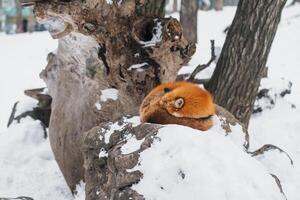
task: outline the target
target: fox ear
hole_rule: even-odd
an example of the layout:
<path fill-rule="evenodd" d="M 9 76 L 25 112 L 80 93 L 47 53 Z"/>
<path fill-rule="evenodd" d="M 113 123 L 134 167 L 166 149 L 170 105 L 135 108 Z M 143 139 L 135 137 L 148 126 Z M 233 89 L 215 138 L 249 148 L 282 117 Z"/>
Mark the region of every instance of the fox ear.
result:
<path fill-rule="evenodd" d="M 169 88 L 164 88 L 164 93 L 167 93 L 171 91 L 171 89 Z"/>

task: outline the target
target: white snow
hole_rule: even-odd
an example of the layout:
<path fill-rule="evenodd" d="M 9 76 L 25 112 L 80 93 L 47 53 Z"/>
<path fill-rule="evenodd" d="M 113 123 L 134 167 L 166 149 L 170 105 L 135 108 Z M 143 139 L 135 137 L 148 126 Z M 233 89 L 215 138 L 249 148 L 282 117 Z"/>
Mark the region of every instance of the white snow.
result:
<path fill-rule="evenodd" d="M 4 131 L 6 125 L 14 102 L 15 102 L 24 98 L 24 90 L 34 88 L 44 87 L 45 83 L 39 78 L 39 74 L 46 65 L 47 63 L 46 58 L 48 53 L 56 49 L 57 47 L 57 41 L 52 39 L 49 33 L 43 32 L 43 33 L 8 35 L 0 34 L 0 90 L 1 94 L 0 105 L 0 133 Z"/>
<path fill-rule="evenodd" d="M 41 19 L 40 22 L 41 23 L 46 24 L 44 25 L 48 25 L 49 28 L 47 29 L 52 33 L 56 34 L 61 32 L 65 30 L 65 24 L 63 19 L 59 17 L 55 16 L 51 17 L 50 17 L 46 20 Z"/>
<path fill-rule="evenodd" d="M 118 0 L 117 4 L 119 5 L 117 6 L 121 6 L 122 2 L 122 0 Z"/>
<path fill-rule="evenodd" d="M 103 149 L 102 148 L 99 154 L 99 158 L 103 157 L 107 157 L 108 155 L 108 153 Z"/>
<path fill-rule="evenodd" d="M 156 23 L 156 25 L 157 26 L 153 27 L 153 33 L 152 37 L 150 41 L 139 41 L 139 43 L 144 45 L 144 47 L 147 47 L 154 46 L 158 43 L 161 42 L 162 38 L 162 27 L 161 22 L 157 22 L 157 19 L 154 19 L 154 23 Z"/>
<path fill-rule="evenodd" d="M 44 82 L 39 78 L 38 74 L 46 65 L 46 59 L 47 53 L 57 48 L 57 41 L 52 39 L 48 33 L 44 32 L 43 33 L 8 35 L 0 34 L 0 91 L 1 93 L 0 106 L 0 197 L 6 197 L 29 196 L 35 199 L 51 200 L 58 199 L 72 200 L 73 198 L 67 186 L 55 160 L 49 143 L 49 139 L 44 139 L 44 133 L 39 121 L 35 121 L 28 117 L 21 120 L 21 124 L 13 123 L 9 129 L 5 128 L 14 102 L 20 101 L 17 106 L 16 116 L 31 109 L 36 105 L 37 101 L 23 95 L 25 89 L 37 88 L 45 86 Z"/>
<path fill-rule="evenodd" d="M 112 134 L 117 130 L 120 130 L 127 124 L 125 123 L 121 125 L 118 124 L 118 122 L 111 122 L 109 126 L 109 130 L 106 132 L 105 137 L 105 143 L 109 143 L 109 139 Z M 135 116 L 131 117 L 123 117 L 124 122 L 127 122 L 132 123 L 133 126 L 136 126 L 141 123 L 140 122 L 139 117 Z"/>
<path fill-rule="evenodd" d="M 85 200 L 85 184 L 82 180 L 76 187 L 77 194 L 76 192 L 74 200 Z"/>
<path fill-rule="evenodd" d="M 131 123 L 132 123 L 133 128 L 134 127 L 138 126 L 141 122 L 140 121 L 140 117 L 138 116 L 133 116 L 131 117 L 125 117 L 123 118 L 124 122 Z"/>
<path fill-rule="evenodd" d="M 139 192 L 143 193 L 146 199 L 151 200 L 187 199 L 192 200 L 206 199 L 215 200 L 249 200 L 258 199 L 269 200 L 284 199 L 282 194 L 278 190 L 276 183 L 262 164 L 241 150 L 228 139 L 220 134 L 213 131 L 202 132 L 191 128 L 175 125 L 168 125 L 160 130 L 154 143 L 150 148 L 141 153 L 139 165 L 133 169 L 139 170 L 143 173 L 143 177 L 139 183 L 132 187 Z"/>
<path fill-rule="evenodd" d="M 96 102 L 95 105 L 95 107 L 98 109 L 96 110 L 101 110 L 102 106 L 101 106 L 100 102 Z"/>
<path fill-rule="evenodd" d="M 106 3 L 110 5 L 113 4 L 113 0 L 106 0 Z"/>
<path fill-rule="evenodd" d="M 283 99 L 277 98 L 275 107 L 271 110 L 267 110 L 261 114 L 253 116 L 251 120 L 249 129 L 251 135 L 250 140 L 251 148 L 254 149 L 268 143 L 276 145 L 288 152 L 294 161 L 294 168 L 287 165 L 286 157 L 277 158 L 277 153 L 271 158 L 269 154 L 264 157 L 264 164 L 270 171 L 275 173 L 280 179 L 286 194 L 288 200 L 296 200 L 300 199 L 299 189 L 300 187 L 300 137 L 299 133 L 300 127 L 300 81 L 299 77 L 300 69 L 299 61 L 300 43 L 300 19 L 299 15 L 300 11 L 300 4 L 284 9 L 280 25 L 274 40 L 267 64 L 269 68 L 269 78 L 262 81 L 262 87 L 268 88 L 272 87 L 275 92 L 282 88 L 282 85 L 286 84 L 285 80 L 289 80 L 293 83 L 290 94 Z M 291 103 L 296 105 L 295 109 L 291 108 Z"/>
<path fill-rule="evenodd" d="M 57 165 L 50 147 L 49 139 L 44 139 L 44 133 L 39 121 L 35 121 L 28 117 L 23 119 L 22 119 L 20 124 L 14 124 L 9 128 L 0 134 L 0 193 L 1 197 L 7 197 L 28 196 L 37 199 L 51 200 L 56 199 L 72 199 L 72 196 Z"/>
<path fill-rule="evenodd" d="M 300 117 L 300 81 L 299 77 L 300 27 L 300 4 L 285 9 L 268 59 L 269 74 L 268 79 L 263 79 L 261 88 L 269 88 L 273 93 L 279 90 L 290 80 L 293 84 L 291 94 L 276 100 L 276 104 L 273 108 L 252 116 L 249 129 L 250 139 L 250 150 L 255 150 L 265 144 L 274 144 L 287 151 L 294 161 L 294 167 L 290 165 L 286 156 L 276 151 L 271 151 L 262 156 L 252 158 L 247 155 L 242 147 L 244 139 L 240 132 L 240 126 L 231 127 L 234 132 L 225 137 L 221 134 L 218 126 L 205 133 L 188 128 L 173 125 L 167 126 L 160 131 L 159 135 L 161 142 L 157 140 L 153 147 L 142 154 L 140 169 L 145 171 L 144 179 L 134 188 L 143 191 L 150 199 L 159 196 L 159 200 L 174 197 L 168 199 L 192 199 L 201 194 L 206 195 L 201 199 L 281 199 L 274 181 L 267 173 L 274 173 L 279 177 L 288 200 L 299 200 L 300 176 Z M 30 196 L 36 199 L 50 200 L 55 199 L 74 200 L 68 188 L 52 154 L 48 139 L 43 139 L 43 130 L 39 122 L 28 118 L 22 119 L 22 124 L 14 124 L 7 130 L 6 125 L 14 102 L 19 101 L 18 114 L 25 110 L 30 110 L 36 102 L 25 97 L 22 92 L 26 89 L 44 87 L 44 83 L 37 74 L 46 66 L 46 55 L 57 47 L 57 41 L 52 39 L 48 33 L 36 33 L 32 34 L 7 35 L 0 34 L 0 90 L 1 94 L 0 105 L 0 197 Z M 222 31 L 230 24 L 235 12 L 236 7 L 225 7 L 223 11 L 198 12 L 198 38 L 197 51 L 188 66 L 183 67 L 180 73 L 190 72 L 200 63 L 206 63 L 210 58 L 210 39 L 214 39 L 216 47 L 222 47 L 226 36 Z M 95 106 L 101 109 L 101 102 L 109 99 L 116 100 L 119 93 L 112 88 L 107 94 L 103 93 Z M 215 62 L 212 66 L 201 72 L 197 77 L 202 78 L 208 78 L 213 73 Z M 84 199 L 84 185 L 78 186 L 79 193 L 75 198 Z M 152 38 L 155 43 L 159 41 L 159 27 L 156 26 L 158 35 Z M 112 123 L 112 130 L 123 128 Z M 184 192 L 195 195 L 181 198 Z M 131 119 L 136 125 L 140 122 L 136 117 Z M 164 185 L 149 184 L 149 181 L 159 182 Z M 106 143 L 112 131 L 105 135 Z M 133 146 L 123 152 L 132 152 Z M 155 159 L 160 161 L 159 165 L 154 165 Z M 291 104 L 295 104 L 297 108 L 291 108 Z M 196 155 L 193 160 L 189 154 Z M 136 138 L 130 138 L 134 144 Z M 100 156 L 106 156 L 105 151 Z M 178 16 L 178 12 L 171 16 Z M 238 196 L 244 194 L 248 197 Z"/>
<path fill-rule="evenodd" d="M 227 134 L 221 126 L 222 122 L 223 121 L 225 120 L 220 117 L 214 116 L 213 120 L 214 124 L 214 125 L 210 130 L 215 132 L 217 133 L 221 133 L 224 135 L 243 150 L 244 150 L 244 144 L 246 143 L 245 139 L 245 135 L 242 130 L 242 127 L 238 124 L 234 125 L 236 126 L 229 125 L 232 132 L 228 133 Z"/>
<path fill-rule="evenodd" d="M 107 89 L 101 90 L 101 93 L 100 100 L 103 102 L 107 101 L 108 99 L 117 100 L 118 96 L 118 90 L 113 88 L 111 88 Z"/>
<path fill-rule="evenodd" d="M 18 102 L 16 109 L 15 116 L 17 116 L 25 112 L 25 111 L 29 111 L 33 110 L 33 108 L 37 105 L 38 101 L 29 97 L 28 98 L 27 96 L 23 98 L 21 102 Z"/>
<path fill-rule="evenodd" d="M 101 102 L 105 102 L 110 99 L 113 100 L 117 100 L 118 98 L 118 90 L 113 88 L 109 88 L 107 89 L 101 90 L 100 100 L 99 100 L 94 104 L 97 109 L 97 110 L 101 110 L 102 107 Z"/>
<path fill-rule="evenodd" d="M 122 154 L 128 154 L 133 152 L 139 149 L 144 140 L 145 139 L 139 140 L 133 135 L 128 135 L 129 138 L 126 138 L 127 143 L 122 146 L 121 149 Z"/>
<path fill-rule="evenodd" d="M 249 132 L 250 136 L 250 150 L 255 150 L 265 144 L 273 144 L 278 146 L 290 154 L 294 162 L 294 166 L 291 167 L 286 157 L 282 154 L 272 151 L 263 156 L 257 158 L 268 169 L 270 173 L 275 173 L 281 181 L 284 192 L 289 200 L 296 200 L 300 199 L 300 195 L 298 191 L 300 187 L 300 137 L 299 133 L 300 127 L 300 111 L 299 107 L 300 97 L 299 61 L 300 43 L 300 19 L 299 15 L 300 11 L 300 4 L 293 6 L 283 9 L 282 18 L 271 49 L 267 64 L 269 69 L 268 74 L 268 78 L 262 80 L 261 87 L 271 89 L 271 94 L 281 90 L 285 86 L 287 81 L 291 81 L 293 84 L 291 94 L 284 97 L 285 99 L 277 98 L 275 107 L 270 110 L 265 110 L 262 114 L 253 115 L 250 122 Z M 198 63 L 206 63 L 210 57 L 210 39 L 215 39 L 215 45 L 220 47 L 224 43 L 225 37 L 223 30 L 230 24 L 235 12 L 236 7 L 225 7 L 222 12 L 211 11 L 209 12 L 198 12 L 198 38 L 197 51 L 188 66 L 182 68 L 180 73 L 184 73 L 191 72 Z M 198 74 L 197 78 L 209 78 L 214 70 L 215 62 L 212 66 Z M 297 105 L 293 110 L 291 107 L 291 103 Z M 291 2 L 290 0 L 287 5 Z"/>
<path fill-rule="evenodd" d="M 143 63 L 135 64 L 130 66 L 128 69 L 129 70 L 139 69 L 144 66 L 148 65 L 149 64 L 145 62 Z"/>

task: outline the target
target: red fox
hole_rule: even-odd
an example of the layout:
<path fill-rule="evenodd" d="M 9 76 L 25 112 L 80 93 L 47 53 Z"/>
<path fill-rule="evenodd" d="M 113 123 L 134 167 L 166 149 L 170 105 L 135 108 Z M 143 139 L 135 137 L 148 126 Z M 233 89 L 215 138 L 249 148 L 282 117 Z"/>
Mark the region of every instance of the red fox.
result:
<path fill-rule="evenodd" d="M 145 122 L 161 124 L 176 124 L 188 126 L 197 129 L 204 131 L 212 127 L 213 124 L 212 117 L 215 113 L 215 108 L 212 97 L 209 92 L 191 83 L 186 82 L 182 81 L 183 82 L 174 82 L 162 84 L 153 89 L 145 98 L 142 103 L 140 107 L 140 114 L 141 122 Z"/>

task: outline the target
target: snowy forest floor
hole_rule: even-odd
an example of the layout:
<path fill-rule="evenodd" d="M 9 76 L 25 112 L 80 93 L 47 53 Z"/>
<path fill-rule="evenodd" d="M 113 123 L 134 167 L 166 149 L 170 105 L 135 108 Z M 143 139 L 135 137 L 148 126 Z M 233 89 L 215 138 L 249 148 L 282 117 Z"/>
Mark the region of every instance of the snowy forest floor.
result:
<path fill-rule="evenodd" d="M 51 39 L 48 33 L 34 33 L 30 34 L 8 35 L 0 34 L 0 91 L 2 97 L 0 101 L 0 197 L 30 196 L 36 199 L 73 199 L 53 157 L 48 139 L 44 140 L 42 135 L 38 136 L 42 129 L 39 123 L 27 118 L 23 120 L 27 123 L 15 124 L 7 130 L 6 125 L 14 102 L 22 100 L 19 110 L 32 106 L 33 101 L 23 95 L 25 89 L 44 87 L 45 85 L 38 75 L 41 70 L 46 66 L 46 57 L 47 53 L 56 49 L 58 41 Z M 282 98 L 275 96 L 275 106 L 266 109 L 262 112 L 252 116 L 249 129 L 250 137 L 250 149 L 254 150 L 265 144 L 274 144 L 288 152 L 294 161 L 294 166 L 290 166 L 287 160 L 271 155 L 264 159 L 265 165 L 268 170 L 278 175 L 288 200 L 300 200 L 300 195 L 297 189 L 300 188 L 300 82 L 299 74 L 300 68 L 299 56 L 300 50 L 300 5 L 284 8 L 282 17 L 269 57 L 267 65 L 269 69 L 268 78 L 262 80 L 261 87 L 269 89 L 274 94 L 286 85 L 287 80 L 292 82 L 291 93 Z M 223 31 L 230 24 L 235 12 L 236 7 L 226 7 L 220 12 L 211 11 L 198 13 L 198 40 L 197 51 L 188 66 L 183 67 L 180 73 L 191 72 L 196 65 L 206 63 L 210 57 L 210 39 L 214 39 L 216 47 L 221 48 L 226 36 Z M 199 77 L 208 78 L 213 71 L 214 65 L 200 73 Z M 83 193 L 81 196 L 77 199 L 83 199 Z"/>

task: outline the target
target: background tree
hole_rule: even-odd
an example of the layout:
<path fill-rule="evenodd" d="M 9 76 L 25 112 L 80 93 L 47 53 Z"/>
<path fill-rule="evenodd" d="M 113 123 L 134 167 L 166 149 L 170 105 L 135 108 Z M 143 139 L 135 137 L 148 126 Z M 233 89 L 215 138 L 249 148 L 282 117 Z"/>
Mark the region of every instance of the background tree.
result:
<path fill-rule="evenodd" d="M 223 9 L 224 0 L 211 0 L 211 8 L 216 10 L 219 11 Z"/>
<path fill-rule="evenodd" d="M 180 22 L 183 28 L 183 34 L 187 39 L 190 42 L 197 43 L 197 20 L 198 2 L 195 0 L 183 0 L 185 1 L 181 1 L 180 18 Z"/>
<path fill-rule="evenodd" d="M 294 5 L 296 3 L 300 3 L 300 0 L 293 0 L 292 5 Z"/>
<path fill-rule="evenodd" d="M 236 6 L 238 4 L 239 0 L 223 0 L 224 2 L 224 6 Z"/>
<path fill-rule="evenodd" d="M 15 0 L 16 10 L 16 22 L 17 28 L 16 32 L 18 33 L 23 31 L 22 28 L 22 8 L 20 2 L 17 0 Z"/>
<path fill-rule="evenodd" d="M 207 86 L 208 89 L 213 93 L 215 102 L 228 110 L 247 127 L 253 108 L 257 92 L 259 87 L 262 74 L 265 70 L 267 60 L 270 50 L 280 19 L 282 10 L 287 0 L 256 0 L 250 1 L 244 0 L 240 0 L 238 6 L 235 16 L 229 30 L 219 59 L 215 70 L 212 77 Z"/>
<path fill-rule="evenodd" d="M 223 2 L 224 4 L 223 0 L 214 0 L 215 2 L 214 1 L 214 6 L 215 10 L 219 11 L 223 9 Z"/>
<path fill-rule="evenodd" d="M 178 4 L 177 0 L 174 0 L 173 3 L 173 12 L 177 12 L 178 11 L 177 2 Z"/>

